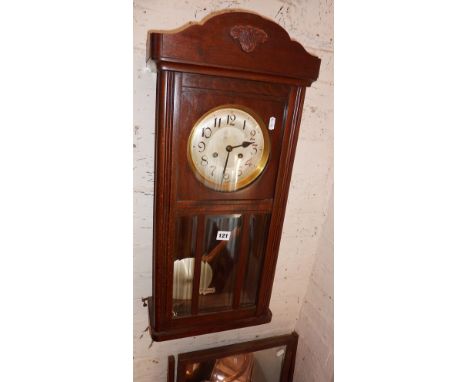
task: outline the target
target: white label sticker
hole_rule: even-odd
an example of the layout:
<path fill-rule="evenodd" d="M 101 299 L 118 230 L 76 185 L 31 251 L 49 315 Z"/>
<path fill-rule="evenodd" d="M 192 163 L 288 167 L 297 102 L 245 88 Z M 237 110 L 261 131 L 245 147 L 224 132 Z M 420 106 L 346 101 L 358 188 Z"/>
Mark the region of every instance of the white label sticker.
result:
<path fill-rule="evenodd" d="M 230 238 L 231 232 L 229 231 L 218 231 L 217 234 L 216 240 L 221 240 L 228 241 Z"/>
<path fill-rule="evenodd" d="M 270 129 L 268 130 L 274 130 L 276 118 L 274 117 L 270 117 L 269 124 L 268 128 Z"/>

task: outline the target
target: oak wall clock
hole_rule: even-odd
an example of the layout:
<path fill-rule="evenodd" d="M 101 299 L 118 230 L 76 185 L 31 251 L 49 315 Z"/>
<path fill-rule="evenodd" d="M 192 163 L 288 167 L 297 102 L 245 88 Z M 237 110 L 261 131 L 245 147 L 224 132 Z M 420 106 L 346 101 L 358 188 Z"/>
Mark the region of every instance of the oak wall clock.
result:
<path fill-rule="evenodd" d="M 320 59 L 307 53 L 299 43 L 291 40 L 286 31 L 277 24 L 258 15 L 242 12 L 227 12 L 209 18 L 202 24 L 190 25 L 176 32 L 148 32 L 147 59 L 155 61 L 157 72 L 156 97 L 156 143 L 153 254 L 153 294 L 148 300 L 151 337 L 158 341 L 268 323 L 272 317 L 269 305 L 301 115 L 306 87 L 318 78 Z"/>

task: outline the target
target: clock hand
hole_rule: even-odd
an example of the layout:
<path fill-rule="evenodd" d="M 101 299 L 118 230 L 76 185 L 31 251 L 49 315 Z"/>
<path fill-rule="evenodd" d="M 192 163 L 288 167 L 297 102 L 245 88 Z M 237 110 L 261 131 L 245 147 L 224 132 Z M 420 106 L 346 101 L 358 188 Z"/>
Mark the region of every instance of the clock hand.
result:
<path fill-rule="evenodd" d="M 244 141 L 243 143 L 239 145 L 233 146 L 230 145 L 226 146 L 226 150 L 228 153 L 227 157 L 226 158 L 225 164 L 223 169 L 222 178 L 224 178 L 225 173 L 229 157 L 231 151 L 235 148 L 241 147 L 245 148 L 252 144 L 254 142 Z"/>
<path fill-rule="evenodd" d="M 231 150 L 228 150 L 228 148 L 226 148 L 228 152 L 225 163 L 224 168 L 223 167 L 222 179 L 224 179 L 224 177 L 228 161 Z M 230 147 L 229 145 L 228 147 Z"/>
<path fill-rule="evenodd" d="M 230 146 L 231 150 L 235 148 L 241 147 L 245 148 L 252 144 L 253 142 L 244 141 L 242 144 L 234 146 Z"/>

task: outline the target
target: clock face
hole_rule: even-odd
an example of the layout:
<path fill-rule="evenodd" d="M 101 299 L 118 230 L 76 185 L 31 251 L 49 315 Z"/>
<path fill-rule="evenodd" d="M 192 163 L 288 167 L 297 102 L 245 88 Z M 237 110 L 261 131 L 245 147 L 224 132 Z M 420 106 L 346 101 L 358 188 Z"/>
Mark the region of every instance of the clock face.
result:
<path fill-rule="evenodd" d="M 191 132 L 188 143 L 188 158 L 196 177 L 208 187 L 218 191 L 232 192 L 251 184 L 263 171 L 269 158 L 270 148 L 268 133 L 261 119 L 255 116 L 253 112 L 239 106 L 224 105 L 211 110 L 199 119 L 195 124 Z"/>

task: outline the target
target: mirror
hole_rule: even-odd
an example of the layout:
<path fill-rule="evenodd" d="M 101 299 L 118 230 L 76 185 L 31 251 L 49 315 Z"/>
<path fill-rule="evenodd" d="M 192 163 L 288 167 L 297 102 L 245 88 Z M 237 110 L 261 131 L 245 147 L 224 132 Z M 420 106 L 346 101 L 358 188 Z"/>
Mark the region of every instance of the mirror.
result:
<path fill-rule="evenodd" d="M 209 349 L 188 353 L 180 354 L 178 358 L 177 377 L 176 382 L 283 382 L 292 381 L 298 336 L 295 332 L 289 335 L 274 337 L 216 348 Z"/>

